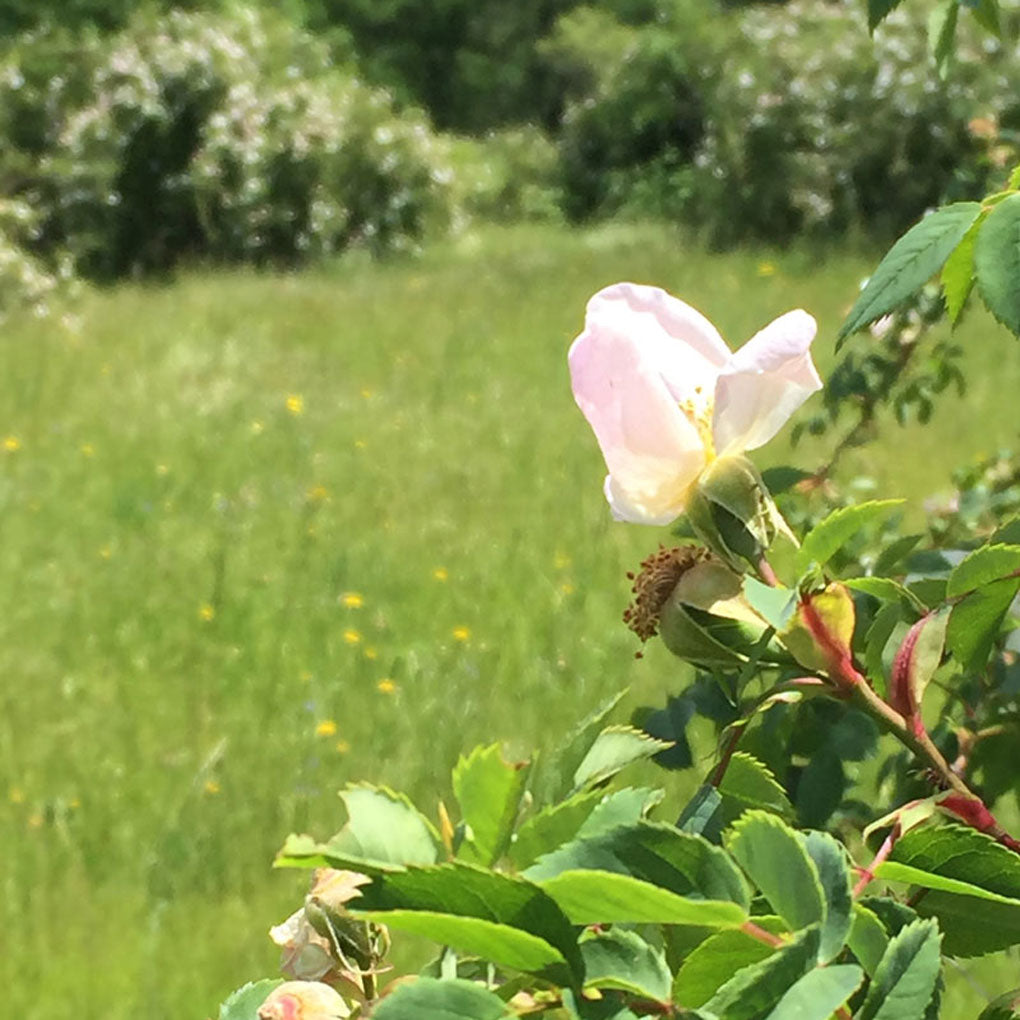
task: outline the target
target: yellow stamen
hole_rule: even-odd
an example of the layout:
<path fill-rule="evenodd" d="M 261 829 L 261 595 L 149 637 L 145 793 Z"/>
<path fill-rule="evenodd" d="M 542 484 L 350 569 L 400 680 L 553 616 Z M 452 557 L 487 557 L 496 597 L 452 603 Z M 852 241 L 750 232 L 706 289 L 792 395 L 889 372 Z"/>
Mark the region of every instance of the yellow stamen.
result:
<path fill-rule="evenodd" d="M 716 456 L 712 432 L 712 422 L 714 410 L 714 400 L 710 397 L 699 399 L 691 399 L 679 402 L 678 406 L 697 431 L 704 447 L 706 462 L 706 466 L 714 460 Z M 701 397 L 701 387 L 695 387 L 696 397 Z"/>

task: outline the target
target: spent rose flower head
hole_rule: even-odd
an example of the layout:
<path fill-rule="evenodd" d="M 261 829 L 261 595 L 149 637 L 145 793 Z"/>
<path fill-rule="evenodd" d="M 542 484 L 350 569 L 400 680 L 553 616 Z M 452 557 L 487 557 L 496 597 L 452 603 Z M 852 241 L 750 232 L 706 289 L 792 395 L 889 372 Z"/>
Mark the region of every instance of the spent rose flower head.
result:
<path fill-rule="evenodd" d="M 713 325 L 696 310 L 659 288 L 621 282 L 597 292 L 587 304 L 585 328 L 570 347 L 569 362 L 574 397 L 595 432 L 609 472 L 604 491 L 616 519 L 645 524 L 668 524 L 684 511 L 692 484 L 716 457 L 738 455 L 767 443 L 821 383 L 808 351 L 816 332 L 816 321 L 803 310 L 790 311 L 763 328 L 735 353 L 730 351 Z"/>

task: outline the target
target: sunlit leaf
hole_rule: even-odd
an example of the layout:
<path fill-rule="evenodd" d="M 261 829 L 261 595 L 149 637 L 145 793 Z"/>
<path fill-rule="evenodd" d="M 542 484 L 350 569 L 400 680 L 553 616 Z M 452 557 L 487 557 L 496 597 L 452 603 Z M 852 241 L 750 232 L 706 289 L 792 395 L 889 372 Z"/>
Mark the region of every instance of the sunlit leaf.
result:
<path fill-rule="evenodd" d="M 939 271 L 983 210 L 979 202 L 961 202 L 944 206 L 924 218 L 896 242 L 877 267 L 839 331 L 839 341 L 895 309 L 913 295 Z"/>

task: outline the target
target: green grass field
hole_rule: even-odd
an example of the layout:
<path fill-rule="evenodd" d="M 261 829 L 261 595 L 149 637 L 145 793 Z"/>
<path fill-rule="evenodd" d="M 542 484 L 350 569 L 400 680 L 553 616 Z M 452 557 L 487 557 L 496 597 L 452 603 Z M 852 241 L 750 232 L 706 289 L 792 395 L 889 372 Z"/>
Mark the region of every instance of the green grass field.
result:
<path fill-rule="evenodd" d="M 871 260 L 861 256 L 770 253 L 771 275 L 759 254 L 708 255 L 659 228 L 618 226 L 585 233 L 529 228 L 469 234 L 418 259 L 376 266 L 353 261 L 296 276 L 194 272 L 167 286 L 127 286 L 82 298 L 70 329 L 55 319 L 7 322 L 0 347 L 0 566 L 2 570 L 0 759 L 1 977 L 7 1014 L 27 1020 L 203 1018 L 238 983 L 276 971 L 277 955 L 265 932 L 299 903 L 305 876 L 270 871 L 273 853 L 291 829 L 329 835 L 342 821 L 335 791 L 348 780 L 368 779 L 406 790 L 431 814 L 459 750 L 499 739 L 517 756 L 548 744 L 608 694 L 629 685 L 633 704 L 679 688 L 684 676 L 658 648 L 636 662 L 634 638 L 618 621 L 629 587 L 623 574 L 669 533 L 612 523 L 601 495 L 602 465 L 596 445 L 571 397 L 564 356 L 591 292 L 621 278 L 663 285 L 707 313 L 735 347 L 772 317 L 799 305 L 817 315 L 819 368 L 832 365 L 834 332 Z M 884 494 L 919 497 L 946 487 L 954 465 L 1014 440 L 1020 351 L 1008 335 L 977 314 L 963 328 L 972 390 L 966 399 L 946 398 L 927 428 L 889 426 L 881 443 L 854 453 L 844 467 L 876 475 Z M 947 1018 L 973 1017 L 982 997 L 1019 983 L 1015 962 L 980 961 L 951 974 Z M 824 455 L 824 442 L 791 451 L 780 439 L 758 461 L 813 466 Z M 657 776 L 678 790 L 697 778 Z"/>

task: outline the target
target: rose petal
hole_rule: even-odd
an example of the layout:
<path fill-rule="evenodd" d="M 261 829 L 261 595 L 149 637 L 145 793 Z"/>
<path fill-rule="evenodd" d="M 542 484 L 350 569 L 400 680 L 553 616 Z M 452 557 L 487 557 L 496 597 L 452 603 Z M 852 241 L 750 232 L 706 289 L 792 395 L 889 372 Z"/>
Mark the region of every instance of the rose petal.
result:
<path fill-rule="evenodd" d="M 645 523 L 667 523 L 682 511 L 684 493 L 705 463 L 704 445 L 696 429 L 682 412 L 665 380 L 657 357 L 661 344 L 647 342 L 648 335 L 655 332 L 655 323 L 626 317 L 615 302 L 593 299 L 584 331 L 573 343 L 568 356 L 574 397 L 593 428 L 612 480 L 606 490 L 613 512 L 621 519 Z"/>
<path fill-rule="evenodd" d="M 810 346 L 816 332 L 816 321 L 803 310 L 794 310 L 776 319 L 753 337 L 734 355 L 716 382 L 713 433 L 717 453 L 721 456 L 758 448 L 771 439 L 812 393 L 820 389 L 822 384 L 810 356 Z"/>
<path fill-rule="evenodd" d="M 676 402 L 693 399 L 698 391 L 711 394 L 717 374 L 730 362 L 731 352 L 712 323 L 695 309 L 659 288 L 629 283 L 619 283 L 601 290 L 589 300 L 586 311 L 586 330 L 605 330 L 627 336 L 640 345 L 650 359 L 655 362 Z"/>

